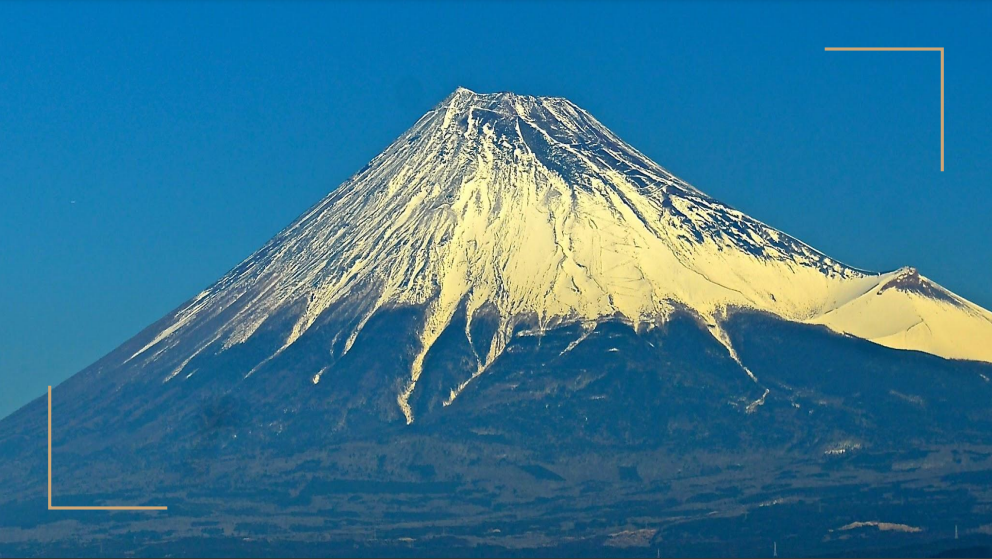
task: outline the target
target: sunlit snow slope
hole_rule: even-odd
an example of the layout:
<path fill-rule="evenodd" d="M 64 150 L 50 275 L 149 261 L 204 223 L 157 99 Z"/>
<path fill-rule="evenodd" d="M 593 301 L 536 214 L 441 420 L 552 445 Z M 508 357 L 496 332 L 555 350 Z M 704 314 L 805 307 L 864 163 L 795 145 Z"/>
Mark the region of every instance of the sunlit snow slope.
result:
<path fill-rule="evenodd" d="M 920 350 L 946 357 L 992 361 L 992 315 L 906 269 L 882 275 L 856 270 L 699 192 L 622 141 L 586 112 L 565 99 L 528 97 L 507 93 L 483 95 L 459 88 L 360 171 L 226 276 L 173 314 L 157 336 L 128 360 L 153 360 L 165 351 L 185 352 L 185 361 L 162 380 L 179 381 L 196 372 L 183 370 L 188 362 L 206 347 L 228 349 L 249 339 L 266 319 L 276 314 L 293 317 L 280 351 L 290 346 L 327 311 L 350 316 L 350 326 L 338 333 L 345 354 L 367 321 L 379 309 L 405 304 L 425 307 L 419 350 L 397 402 L 410 422 L 414 419 L 408 403 L 422 370 L 425 355 L 456 313 L 466 313 L 466 337 L 474 315 L 482 309 L 497 314 L 500 327 L 488 350 L 477 355 L 478 375 L 502 352 L 516 322 L 524 317 L 546 328 L 572 320 L 590 324 L 603 317 L 624 317 L 637 328 L 649 328 L 681 308 L 697 316 L 736 358 L 721 322 L 728 311 L 740 307 L 763 310 L 788 320 L 820 324 L 891 347 Z M 449 395 L 455 398 L 468 380 Z M 323 371 L 313 371 L 314 384 Z"/>

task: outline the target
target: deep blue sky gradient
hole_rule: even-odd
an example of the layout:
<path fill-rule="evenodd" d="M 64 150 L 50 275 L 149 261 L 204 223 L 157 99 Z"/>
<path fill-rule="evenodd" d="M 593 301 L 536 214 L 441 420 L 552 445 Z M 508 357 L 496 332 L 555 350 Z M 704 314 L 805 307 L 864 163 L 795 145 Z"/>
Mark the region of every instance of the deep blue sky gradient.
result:
<path fill-rule="evenodd" d="M 992 5 L 977 3 L 582 3 L 234 3 L 5 3 L 0 3 L 0 337 L 0 418 L 73 374 L 207 286 L 359 168 L 456 87 L 569 97 L 644 153 L 708 193 L 854 266 L 881 271 L 908 265 L 986 308 L 992 307 L 992 228 L 990 224 L 992 161 Z M 942 46 L 946 48 L 946 173 L 939 173 L 939 55 L 935 53 L 824 53 L 825 46 Z"/>

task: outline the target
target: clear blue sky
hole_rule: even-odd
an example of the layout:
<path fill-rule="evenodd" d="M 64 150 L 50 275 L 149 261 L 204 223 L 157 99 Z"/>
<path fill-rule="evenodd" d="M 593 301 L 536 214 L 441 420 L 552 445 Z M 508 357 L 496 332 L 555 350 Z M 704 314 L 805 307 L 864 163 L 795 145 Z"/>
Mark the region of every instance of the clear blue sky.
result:
<path fill-rule="evenodd" d="M 455 87 L 569 97 L 650 157 L 706 192 L 853 265 L 878 271 L 908 265 L 986 308 L 992 307 L 992 94 L 992 5 L 975 3 L 732 3 L 534 4 L 521 2 L 416 4 L 282 3 L 0 3 L 0 41 L 0 417 L 91 363 L 219 277 L 365 163 Z M 824 53 L 824 46 L 942 46 L 946 48 L 946 172 L 939 173 L 939 55 L 935 53 Z"/>

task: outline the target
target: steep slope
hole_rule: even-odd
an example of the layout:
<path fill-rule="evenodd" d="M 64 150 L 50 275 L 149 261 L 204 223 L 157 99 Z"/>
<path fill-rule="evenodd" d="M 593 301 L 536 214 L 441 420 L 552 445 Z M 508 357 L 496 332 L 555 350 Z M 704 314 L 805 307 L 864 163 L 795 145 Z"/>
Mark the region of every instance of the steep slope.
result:
<path fill-rule="evenodd" d="M 766 311 L 788 320 L 815 322 L 893 347 L 927 351 L 946 357 L 992 361 L 992 321 L 987 313 L 954 296 L 936 296 L 937 291 L 887 290 L 884 305 L 855 302 L 892 277 L 856 270 L 699 192 L 624 143 L 586 112 L 565 99 L 520 96 L 509 93 L 481 95 L 459 88 L 363 169 L 225 277 L 175 313 L 149 342 L 126 358 L 144 363 L 166 355 L 176 362 L 162 380 L 189 378 L 188 363 L 203 351 L 225 351 L 248 340 L 273 316 L 291 317 L 292 323 L 275 352 L 243 372 L 251 376 L 289 347 L 332 309 L 342 326 L 329 349 L 336 358 L 347 354 L 366 322 L 383 307 L 425 304 L 427 311 L 420 332 L 420 347 L 397 402 L 410 422 L 414 419 L 407 403 L 423 370 L 423 359 L 457 311 L 465 313 L 467 336 L 476 312 L 489 305 L 498 316 L 498 327 L 475 356 L 475 372 L 451 386 L 450 400 L 499 356 L 520 317 L 534 317 L 540 328 L 575 321 L 588 323 L 620 315 L 637 327 L 664 322 L 675 309 L 689 308 L 734 355 L 721 323 L 728 309 L 739 307 Z M 941 311 L 920 315 L 915 323 L 887 315 L 890 308 L 937 304 Z M 308 372 L 316 384 L 327 367 Z"/>

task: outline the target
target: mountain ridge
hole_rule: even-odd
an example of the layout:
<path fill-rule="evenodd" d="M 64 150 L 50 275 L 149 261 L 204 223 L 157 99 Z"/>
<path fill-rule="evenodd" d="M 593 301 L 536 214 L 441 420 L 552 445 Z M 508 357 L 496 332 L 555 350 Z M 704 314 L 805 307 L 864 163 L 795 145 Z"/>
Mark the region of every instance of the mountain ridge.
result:
<path fill-rule="evenodd" d="M 428 312 L 408 384 L 396 397 L 409 423 L 414 420 L 407 403 L 422 372 L 423 359 L 464 301 L 470 330 L 472 315 L 484 304 L 494 304 L 502 320 L 486 350 L 476 355 L 478 375 L 501 354 L 517 316 L 534 312 L 539 322 L 588 321 L 620 313 L 636 324 L 664 321 L 677 303 L 691 308 L 736 359 L 720 319 L 731 306 L 748 307 L 790 320 L 823 324 L 837 331 L 906 349 L 917 349 L 948 357 L 992 361 L 992 349 L 981 349 L 981 341 L 992 338 L 992 318 L 972 311 L 963 323 L 985 325 L 965 350 L 944 340 L 956 335 L 941 331 L 900 336 L 900 330 L 863 326 L 858 310 L 836 311 L 901 271 L 880 275 L 845 265 L 802 242 L 713 199 L 661 167 L 614 135 L 585 111 L 564 98 L 523 96 L 512 93 L 478 94 L 459 87 L 367 165 L 226 276 L 179 311 L 173 323 L 127 360 L 140 359 L 156 345 L 156 356 L 195 318 L 235 312 L 232 318 L 185 355 L 164 381 L 181 374 L 191 360 L 218 341 L 223 352 L 249 339 L 272 314 L 293 308 L 297 318 L 274 357 L 290 346 L 333 305 L 361 293 L 361 301 L 337 312 L 351 312 L 353 327 L 334 338 L 332 353 L 347 354 L 365 323 L 384 305 L 427 304 Z M 963 320 L 934 320 L 939 328 L 961 329 Z M 972 310 L 969 303 L 946 297 L 939 302 Z M 245 373 L 249 377 L 269 362 L 264 360 Z M 452 399 L 472 378 L 452 388 Z M 924 312 L 947 314 L 930 304 Z M 324 370 L 309 372 L 316 384 Z"/>

